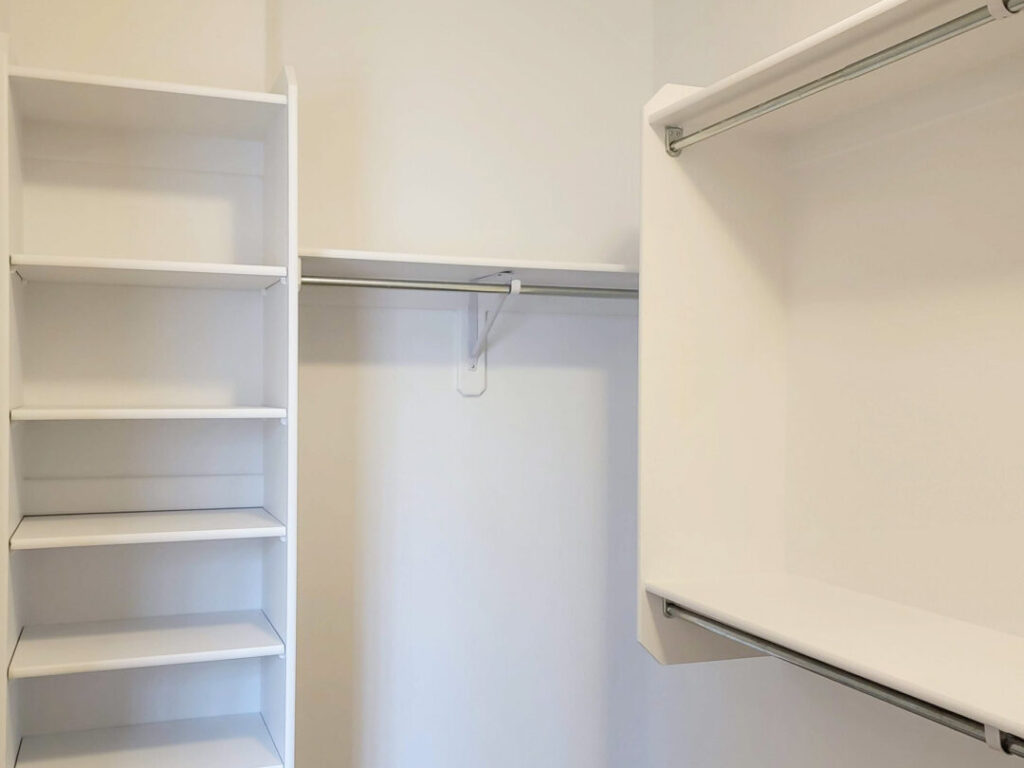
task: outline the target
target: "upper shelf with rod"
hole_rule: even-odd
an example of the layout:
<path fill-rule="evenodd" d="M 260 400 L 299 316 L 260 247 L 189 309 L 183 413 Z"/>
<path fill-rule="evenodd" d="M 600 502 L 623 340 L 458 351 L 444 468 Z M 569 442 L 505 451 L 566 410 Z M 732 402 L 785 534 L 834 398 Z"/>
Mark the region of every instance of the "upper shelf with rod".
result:
<path fill-rule="evenodd" d="M 674 157 L 687 148 L 741 126 L 774 138 L 800 132 L 864 111 L 865 106 L 912 94 L 925 82 L 969 78 L 971 70 L 977 72 L 990 96 L 999 78 L 1016 90 L 1023 80 L 1020 63 L 1008 63 L 996 76 L 985 66 L 1005 57 L 1019 57 L 1023 23 L 993 23 L 1010 19 L 1024 8 L 1023 0 L 913 0 L 883 0 L 860 12 L 706 88 L 683 88 L 664 94 L 667 98 L 648 113 L 651 126 L 665 131 L 666 148 Z M 885 77 L 869 76 L 884 68 Z"/>
<path fill-rule="evenodd" d="M 621 264 L 608 264 L 490 259 L 468 259 L 455 257 L 348 250 L 302 249 L 300 253 L 304 285 L 333 284 L 330 280 L 340 278 L 353 281 L 351 285 L 358 288 L 360 281 L 384 281 L 379 285 L 366 285 L 362 287 L 400 287 L 394 283 L 435 283 L 433 290 L 457 290 L 457 286 L 445 288 L 438 283 L 464 284 L 473 283 L 504 286 L 506 294 L 512 277 L 522 281 L 524 294 L 541 293 L 530 289 L 539 286 L 597 290 L 594 296 L 600 296 L 603 289 L 634 292 L 626 298 L 635 298 L 638 282 L 637 269 Z M 483 289 L 479 292 L 502 292 L 498 290 Z M 329 279 L 319 283 L 317 278 Z M 613 298 L 619 294 L 606 294 Z"/>
<path fill-rule="evenodd" d="M 300 250 L 303 286 L 354 289 L 373 289 L 370 293 L 386 293 L 391 298 L 413 295 L 416 306 L 442 308 L 465 308 L 465 319 L 458 348 L 458 389 L 464 396 L 480 396 L 486 388 L 487 349 L 489 337 L 499 315 L 507 305 L 537 299 L 549 304 L 558 304 L 557 311 L 580 311 L 580 302 L 602 314 L 635 314 L 638 295 L 638 272 L 624 265 L 607 264 L 481 260 L 374 252 L 334 250 Z M 490 295 L 495 299 L 486 303 L 480 300 L 482 295 Z"/>
<path fill-rule="evenodd" d="M 1024 275 L 1017 210 L 1024 187 L 1020 134 L 1024 111 L 1024 2 L 997 0 L 887 0 L 705 90 L 668 85 L 648 107 L 643 143 L 643 263 L 640 335 L 640 640 L 663 663 L 698 663 L 767 653 L 971 736 L 996 750 L 1024 756 L 1024 700 L 1008 681 L 1024 672 L 1024 616 L 1016 596 L 1023 571 L 1012 546 L 1024 533 L 1019 476 L 1007 470 L 1019 453 L 1019 396 L 1024 369 L 1015 365 Z M 681 129 L 683 140 L 668 138 L 676 159 L 665 156 L 668 127 Z"/>

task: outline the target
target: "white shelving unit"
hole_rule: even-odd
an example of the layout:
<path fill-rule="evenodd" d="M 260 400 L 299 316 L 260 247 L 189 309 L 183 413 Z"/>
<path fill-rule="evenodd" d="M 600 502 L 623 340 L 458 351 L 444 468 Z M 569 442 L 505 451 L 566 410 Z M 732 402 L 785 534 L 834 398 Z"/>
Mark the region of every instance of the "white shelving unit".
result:
<path fill-rule="evenodd" d="M 640 640 L 663 663 L 685 663 L 750 656 L 755 652 L 708 630 L 725 625 L 1011 736 L 1024 737 L 1024 707 L 1013 682 L 1024 676 L 1024 616 L 1019 599 L 1024 563 L 1014 549 L 1024 532 L 1019 502 L 1024 486 L 1018 467 L 1024 421 L 1018 400 L 1024 377 L 1019 348 L 1024 282 L 1017 203 L 1024 194 L 1024 150 L 1017 139 L 1024 119 L 1024 14 L 1001 20 L 683 149 L 678 158 L 665 153 L 665 128 L 698 131 L 977 8 L 977 1 L 898 0 L 883 3 L 707 89 L 666 86 L 649 106 L 644 142 L 643 247 L 641 267 L 640 550 Z M 712 621 L 699 625 L 663 614 L 664 600 Z"/>
<path fill-rule="evenodd" d="M 8 676 L 2 685 L 7 717 L 0 725 L 0 760 L 5 767 L 65 768 L 191 765 L 200 768 L 294 768 L 297 300 L 295 84 L 287 71 L 274 92 L 254 93 L 5 66 L 7 118 L 4 122 L 9 206 L 0 223 L 12 268 L 5 272 L 2 359 L 10 374 L 4 402 L 11 415 L 0 440 L 10 469 L 4 576 L 12 599 L 6 603 Z"/>

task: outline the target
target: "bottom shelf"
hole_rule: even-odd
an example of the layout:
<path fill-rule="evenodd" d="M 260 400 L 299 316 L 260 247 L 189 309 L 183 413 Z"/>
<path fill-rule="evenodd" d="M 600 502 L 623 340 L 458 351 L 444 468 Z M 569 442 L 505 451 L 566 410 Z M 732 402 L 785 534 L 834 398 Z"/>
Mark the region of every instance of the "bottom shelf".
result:
<path fill-rule="evenodd" d="M 282 768 L 282 762 L 259 713 L 167 722 L 23 738 L 15 768 L 183 768 Z"/>
<path fill-rule="evenodd" d="M 956 713 L 1015 735 L 1024 735 L 1024 699 L 1014 683 L 1024 671 L 1024 637 L 794 575 L 753 573 L 721 576 L 717 578 L 647 582 L 646 591 L 702 615 Z"/>

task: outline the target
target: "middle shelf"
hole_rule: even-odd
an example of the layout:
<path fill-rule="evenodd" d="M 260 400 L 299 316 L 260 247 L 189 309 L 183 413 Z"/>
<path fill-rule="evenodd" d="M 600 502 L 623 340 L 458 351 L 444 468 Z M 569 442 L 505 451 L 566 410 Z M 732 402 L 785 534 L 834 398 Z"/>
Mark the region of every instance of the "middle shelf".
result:
<path fill-rule="evenodd" d="M 284 644 L 262 611 L 251 610 L 139 618 L 93 622 L 29 626 L 25 627 L 17 643 L 8 671 L 8 679 L 16 679 L 194 663 L 283 655 Z"/>
<path fill-rule="evenodd" d="M 18 407 L 11 410 L 11 420 L 16 421 L 80 421 L 103 420 L 142 420 L 249 419 L 273 419 L 284 418 L 288 415 L 286 409 L 269 407 L 227 407 L 205 408 L 200 407 L 142 408 L 95 408 Z"/>
<path fill-rule="evenodd" d="M 19 524 L 10 541 L 11 550 L 29 550 L 95 546 L 282 537 L 286 535 L 286 527 L 263 508 L 241 508 L 235 509 L 189 510 L 27 516 Z"/>

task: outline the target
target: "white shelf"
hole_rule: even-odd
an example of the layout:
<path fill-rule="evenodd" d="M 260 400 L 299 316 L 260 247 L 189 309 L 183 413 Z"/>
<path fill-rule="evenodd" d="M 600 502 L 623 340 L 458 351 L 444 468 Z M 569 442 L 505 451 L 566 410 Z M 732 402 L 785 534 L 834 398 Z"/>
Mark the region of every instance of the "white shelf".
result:
<path fill-rule="evenodd" d="M 157 129 L 161 131 L 257 140 L 263 138 L 270 123 L 285 107 L 287 100 L 283 94 L 236 90 L 55 71 L 14 66 L 10 70 L 10 83 L 19 114 L 26 119 L 134 129 Z"/>
<path fill-rule="evenodd" d="M 1010 733 L 1024 734 L 1024 698 L 1015 684 L 1024 670 L 1024 636 L 1006 633 L 813 580 L 782 574 L 753 573 L 690 581 L 647 582 L 646 591 L 701 614 L 799 652 Z"/>
<path fill-rule="evenodd" d="M 636 289 L 638 282 L 638 273 L 634 267 L 618 264 L 487 259 L 467 259 L 454 257 L 346 250 L 316 249 L 301 249 L 300 254 L 303 274 L 308 276 L 465 282 L 475 280 L 507 270 L 527 284 Z"/>
<path fill-rule="evenodd" d="M 263 509 L 259 508 L 225 509 L 26 516 L 12 535 L 10 545 L 12 550 L 30 550 L 113 545 L 282 537 L 286 534 L 285 526 Z"/>
<path fill-rule="evenodd" d="M 275 266 L 98 258 L 68 257 L 16 254 L 11 256 L 11 265 L 20 277 L 27 281 L 166 287 L 237 289 L 263 289 L 273 285 L 286 277 L 286 267 Z"/>
<path fill-rule="evenodd" d="M 15 768 L 183 768 L 281 768 L 282 762 L 259 714 L 246 714 L 166 722 L 29 737 L 23 739 Z"/>
<path fill-rule="evenodd" d="M 984 5 L 970 0 L 882 0 L 861 11 L 705 88 L 683 88 L 674 93 L 666 89 L 664 102 L 659 98 L 647 116 L 652 126 L 680 125 L 689 133 L 773 98 Z M 772 136 L 800 133 L 820 123 L 834 123 L 848 116 L 860 124 L 868 107 L 913 97 L 928 84 L 954 82 L 973 70 L 985 73 L 966 88 L 993 96 L 995 89 L 1018 90 L 1020 83 L 1020 39 L 1024 18 L 1009 18 L 972 31 L 868 75 L 826 91 L 737 129 Z M 985 65 L 1013 56 L 1017 62 L 1008 61 L 997 72 L 985 71 Z M 1007 80 L 1003 86 L 996 84 L 999 79 Z"/>
<path fill-rule="evenodd" d="M 285 652 L 283 643 L 261 610 L 184 615 L 82 623 L 33 626 L 25 627 L 15 649 L 8 673 L 10 679 L 35 677 L 281 655 Z"/>
<path fill-rule="evenodd" d="M 95 420 L 176 420 L 187 419 L 191 420 L 212 419 L 269 419 L 286 418 L 287 409 L 264 407 L 184 408 L 74 408 L 22 407 L 11 410 L 11 420 L 16 421 L 72 421 Z"/>

